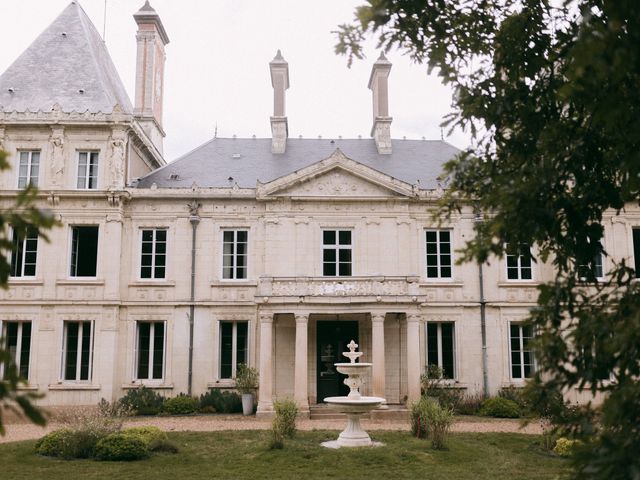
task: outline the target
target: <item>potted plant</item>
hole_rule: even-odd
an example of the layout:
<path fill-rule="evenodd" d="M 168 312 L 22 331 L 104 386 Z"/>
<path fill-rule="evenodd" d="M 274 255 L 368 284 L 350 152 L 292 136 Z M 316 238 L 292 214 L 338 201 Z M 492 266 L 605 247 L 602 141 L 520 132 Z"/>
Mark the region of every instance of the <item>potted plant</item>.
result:
<path fill-rule="evenodd" d="M 259 375 L 258 370 L 243 363 L 243 364 L 238 365 L 236 380 L 236 389 L 242 394 L 243 414 L 246 415 L 250 415 L 253 413 L 254 399 L 254 393 L 258 386 Z"/>

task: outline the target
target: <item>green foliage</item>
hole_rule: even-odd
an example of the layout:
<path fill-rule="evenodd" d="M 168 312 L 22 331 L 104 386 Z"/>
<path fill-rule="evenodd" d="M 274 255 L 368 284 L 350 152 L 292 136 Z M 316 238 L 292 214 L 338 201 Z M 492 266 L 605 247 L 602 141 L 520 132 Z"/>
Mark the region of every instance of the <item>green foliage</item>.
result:
<path fill-rule="evenodd" d="M 65 428 L 63 429 L 55 430 L 40 438 L 35 445 L 35 452 L 40 455 L 55 457 L 64 457 L 63 453 L 66 451 L 66 445 L 70 443 L 73 432 L 71 429 Z"/>
<path fill-rule="evenodd" d="M 520 408 L 516 402 L 502 397 L 493 397 L 487 399 L 484 401 L 480 410 L 480 415 L 501 418 L 519 418 L 521 414 Z"/>
<path fill-rule="evenodd" d="M 296 431 L 296 420 L 298 413 L 298 407 L 294 400 L 288 399 L 274 401 L 274 406 L 275 416 L 272 423 L 272 434 L 270 444 L 270 449 L 283 449 L 285 438 L 294 438 Z"/>
<path fill-rule="evenodd" d="M 484 398 L 481 393 L 467 394 L 462 395 L 462 396 L 455 406 L 455 413 L 462 415 L 475 415 L 479 412 L 483 402 Z"/>
<path fill-rule="evenodd" d="M 259 374 L 257 369 L 250 367 L 243 363 L 238 365 L 237 371 L 236 382 L 236 387 L 239 392 L 243 394 L 253 393 L 258 387 Z"/>
<path fill-rule="evenodd" d="M 238 413 L 242 412 L 242 402 L 240 397 L 236 392 L 221 391 L 218 389 L 212 389 L 200 396 L 200 411 L 207 413 L 212 413 L 216 412 L 221 413 Z"/>
<path fill-rule="evenodd" d="M 119 400 L 119 403 L 125 408 L 137 415 L 157 415 L 162 409 L 164 398 L 156 392 L 144 386 L 140 386 L 129 390 L 126 395 Z"/>
<path fill-rule="evenodd" d="M 397 48 L 416 61 L 426 63 L 454 90 L 453 110 L 444 123 L 447 127 L 468 129 L 474 137 L 472 146 L 448 164 L 442 176 L 449 183 L 437 215 L 441 220 L 462 211 L 484 214 L 484 219 L 474 224 L 475 236 L 470 237 L 458 261 L 485 261 L 494 256 L 504 256 L 506 245 L 535 245 L 540 260 L 551 262 L 556 270 L 556 280 L 539 287 L 538 307 L 529 318 L 538 333 L 535 348 L 537 369 L 533 383 L 547 395 L 579 388 L 602 394 L 603 403 L 569 411 L 560 407 L 549 417 L 559 428 L 585 441 L 585 456 L 577 455 L 576 478 L 633 478 L 639 476 L 640 440 L 640 354 L 640 284 L 634 282 L 635 274 L 620 257 L 611 258 L 603 247 L 604 227 L 627 206 L 637 205 L 640 197 L 640 50 L 640 11 L 636 1 L 569 0 L 561 3 L 538 0 L 500 0 L 429 2 L 416 0 L 369 0 L 357 8 L 355 22 L 339 27 L 337 52 L 349 55 L 349 61 L 363 56 L 362 43 L 367 36 L 375 36 L 381 49 Z M 595 278 L 595 259 L 602 253 L 610 275 L 602 281 Z"/>
<path fill-rule="evenodd" d="M 98 404 L 98 409 L 100 413 L 103 417 L 107 417 L 118 418 L 131 416 L 134 412 L 126 405 L 119 401 L 110 402 L 103 398 L 102 398 Z"/>
<path fill-rule="evenodd" d="M 149 451 L 148 447 L 142 439 L 138 436 L 116 433 L 105 437 L 98 442 L 95 448 L 95 457 L 97 460 L 112 461 L 130 461 L 143 459 L 149 457 Z"/>
<path fill-rule="evenodd" d="M 139 438 L 149 447 L 153 444 L 169 440 L 166 433 L 159 428 L 154 426 L 142 426 L 140 427 L 133 427 L 122 430 L 121 433 L 124 435 L 130 435 Z"/>
<path fill-rule="evenodd" d="M 557 440 L 553 449 L 553 452 L 558 455 L 564 457 L 570 457 L 574 452 L 577 446 L 579 446 L 581 442 L 577 440 L 573 440 L 562 437 Z"/>
<path fill-rule="evenodd" d="M 432 364 L 427 364 L 426 373 L 421 376 L 421 389 L 422 395 L 437 399 L 441 406 L 457 411 L 458 406 L 463 399 L 464 395 L 464 391 L 446 383 L 446 379 L 443 378 L 443 371 L 439 366 Z"/>
<path fill-rule="evenodd" d="M 182 394 L 179 395 L 165 400 L 163 406 L 163 412 L 173 415 L 191 414 L 199 410 L 200 404 L 199 399 Z"/>
<path fill-rule="evenodd" d="M 498 393 L 498 396 L 505 399 L 510 400 L 517 404 L 519 408 L 521 413 L 531 413 L 531 407 L 528 401 L 524 388 L 521 388 L 513 386 L 509 386 L 501 389 Z"/>
<path fill-rule="evenodd" d="M 441 406 L 437 400 L 433 398 L 423 396 L 416 402 L 410 404 L 410 422 L 412 435 L 418 438 L 430 438 L 433 449 L 440 449 L 444 448 L 446 437 L 453 422 L 454 412 L 451 408 Z"/>

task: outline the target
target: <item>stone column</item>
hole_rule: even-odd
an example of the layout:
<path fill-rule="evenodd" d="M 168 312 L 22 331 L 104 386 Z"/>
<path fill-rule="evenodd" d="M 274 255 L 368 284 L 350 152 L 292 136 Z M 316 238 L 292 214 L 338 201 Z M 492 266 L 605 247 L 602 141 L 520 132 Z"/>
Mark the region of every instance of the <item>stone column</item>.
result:
<path fill-rule="evenodd" d="M 407 369 L 408 381 L 407 385 L 409 402 L 415 401 L 419 399 L 421 394 L 420 380 L 421 368 L 421 361 L 419 349 L 419 335 L 420 317 L 415 314 L 407 315 Z"/>
<path fill-rule="evenodd" d="M 384 331 L 384 326 L 385 314 L 373 314 L 371 318 L 372 326 L 372 393 L 373 396 L 385 398 L 385 354 Z"/>
<path fill-rule="evenodd" d="M 273 383 L 272 360 L 273 314 L 260 314 L 260 333 L 259 390 L 259 397 L 257 411 L 258 414 L 265 413 L 269 413 L 273 411 Z"/>
<path fill-rule="evenodd" d="M 295 350 L 294 383 L 294 399 L 302 413 L 309 411 L 308 394 L 308 314 L 299 314 L 295 316 L 296 325 Z"/>

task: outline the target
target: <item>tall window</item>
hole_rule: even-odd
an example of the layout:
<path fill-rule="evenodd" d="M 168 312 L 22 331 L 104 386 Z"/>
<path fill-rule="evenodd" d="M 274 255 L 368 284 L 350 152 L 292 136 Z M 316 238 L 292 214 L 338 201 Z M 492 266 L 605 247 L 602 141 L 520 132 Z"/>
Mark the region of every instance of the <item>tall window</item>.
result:
<path fill-rule="evenodd" d="M 244 321 L 224 321 L 220 323 L 220 356 L 219 360 L 220 370 L 220 379 L 226 379 L 236 378 L 237 366 L 248 361 L 247 354 L 248 322 Z"/>
<path fill-rule="evenodd" d="M 137 351 L 136 374 L 136 379 L 146 379 L 150 380 L 155 379 L 162 379 L 164 376 L 164 359 L 165 337 L 165 322 L 137 322 Z"/>
<path fill-rule="evenodd" d="M 97 268 L 98 230 L 98 226 L 73 226 L 72 231 L 71 257 L 70 276 L 75 277 L 95 277 Z"/>
<path fill-rule="evenodd" d="M 451 235 L 451 231 L 447 230 L 426 230 L 426 258 L 427 278 L 452 278 Z"/>
<path fill-rule="evenodd" d="M 18 181 L 18 188 L 25 188 L 30 184 L 37 187 L 38 185 L 39 168 L 40 160 L 40 151 L 19 151 L 19 158 Z"/>
<path fill-rule="evenodd" d="M 223 279 L 247 279 L 248 237 L 248 230 L 225 230 L 223 233 Z"/>
<path fill-rule="evenodd" d="M 633 228 L 632 232 L 633 234 L 633 252 L 635 263 L 635 272 L 636 278 L 640 278 L 640 228 Z"/>
<path fill-rule="evenodd" d="M 34 277 L 36 273 L 37 250 L 38 244 L 38 236 L 36 230 L 29 230 L 26 236 L 22 236 L 18 232 L 14 230 L 12 240 L 11 266 L 10 275 L 13 277 Z"/>
<path fill-rule="evenodd" d="M 455 348 L 454 323 L 441 323 L 429 322 L 426 327 L 427 331 L 427 365 L 435 365 L 442 369 L 443 378 L 450 379 L 455 378 Z"/>
<path fill-rule="evenodd" d="M 142 233 L 140 272 L 140 277 L 144 279 L 164 279 L 166 270 L 166 261 L 167 229 L 144 229 Z"/>
<path fill-rule="evenodd" d="M 532 258 L 529 245 L 525 244 L 520 244 L 516 249 L 515 245 L 508 244 L 506 249 L 507 253 L 506 257 L 507 271 L 507 280 L 532 280 Z"/>
<path fill-rule="evenodd" d="M 352 276 L 352 231 L 348 230 L 323 230 L 323 276 Z"/>
<path fill-rule="evenodd" d="M 530 346 L 530 342 L 533 337 L 533 327 L 529 325 L 510 323 L 510 340 L 511 362 L 511 377 L 514 379 L 522 379 L 531 377 L 534 371 L 534 362 L 533 353 Z"/>
<path fill-rule="evenodd" d="M 88 381 L 91 377 L 92 349 L 92 322 L 88 321 L 65 321 L 64 326 L 63 357 L 62 371 L 64 380 L 75 381 Z"/>
<path fill-rule="evenodd" d="M 77 188 L 80 189 L 97 189 L 98 173 L 98 152 L 93 151 L 82 151 L 78 153 L 78 165 Z"/>
<path fill-rule="evenodd" d="M 11 361 L 15 364 L 19 376 L 27 380 L 29 376 L 29 368 L 32 324 L 29 320 L 24 322 L 4 322 L 4 326 L 2 335 L 5 340 L 5 348 L 9 353 Z M 6 364 L 3 374 L 3 378 L 6 378 Z"/>
<path fill-rule="evenodd" d="M 601 253 L 597 253 L 591 262 L 587 263 L 580 264 L 578 267 L 578 274 L 581 279 L 586 281 L 590 281 L 603 278 L 604 275 L 603 270 L 603 257 Z"/>

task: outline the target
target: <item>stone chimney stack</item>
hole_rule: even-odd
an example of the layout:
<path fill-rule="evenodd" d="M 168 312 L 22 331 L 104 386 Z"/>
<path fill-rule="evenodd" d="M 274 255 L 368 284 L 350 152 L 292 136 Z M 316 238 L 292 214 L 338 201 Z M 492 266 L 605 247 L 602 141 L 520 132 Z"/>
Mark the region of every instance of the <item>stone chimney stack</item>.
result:
<path fill-rule="evenodd" d="M 272 84 L 274 91 L 274 113 L 271 117 L 272 143 L 272 153 L 281 154 L 285 152 L 288 133 L 288 123 L 285 111 L 285 92 L 289 87 L 289 75 L 288 64 L 282 56 L 279 49 L 273 60 L 269 64 Z"/>
<path fill-rule="evenodd" d="M 138 26 L 138 30 L 136 35 L 137 51 L 135 101 L 134 114 L 158 150 L 162 153 L 162 143 L 165 133 L 162 127 L 163 96 L 164 82 L 165 46 L 169 43 L 169 39 L 159 16 L 146 0 L 144 5 L 133 16 Z"/>
<path fill-rule="evenodd" d="M 371 131 L 371 135 L 374 139 L 379 154 L 392 154 L 392 149 L 390 127 L 393 118 L 389 116 L 388 97 L 388 78 L 392 64 L 387 59 L 382 52 L 379 58 L 373 65 L 369 81 L 368 88 L 372 90 L 373 102 L 373 125 Z"/>

